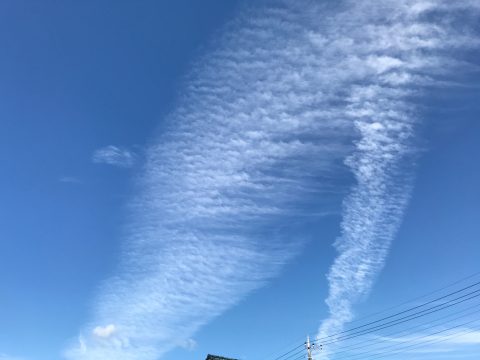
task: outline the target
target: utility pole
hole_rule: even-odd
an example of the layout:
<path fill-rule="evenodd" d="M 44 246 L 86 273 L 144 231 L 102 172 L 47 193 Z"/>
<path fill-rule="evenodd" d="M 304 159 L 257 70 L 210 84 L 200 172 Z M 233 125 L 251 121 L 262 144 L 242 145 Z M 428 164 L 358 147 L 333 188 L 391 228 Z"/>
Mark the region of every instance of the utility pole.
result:
<path fill-rule="evenodd" d="M 308 360 L 312 360 L 312 349 L 314 346 L 314 344 L 310 344 L 310 340 L 308 334 L 307 337 L 307 341 L 305 343 L 306 351 L 307 349 Z"/>

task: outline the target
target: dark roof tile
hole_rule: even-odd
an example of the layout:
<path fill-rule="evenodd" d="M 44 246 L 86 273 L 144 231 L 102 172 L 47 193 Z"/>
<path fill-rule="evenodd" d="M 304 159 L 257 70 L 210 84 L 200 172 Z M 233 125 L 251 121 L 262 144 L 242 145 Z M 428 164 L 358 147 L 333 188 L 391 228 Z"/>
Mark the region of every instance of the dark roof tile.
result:
<path fill-rule="evenodd" d="M 236 359 L 228 358 L 220 356 L 212 355 L 208 354 L 206 360 L 238 360 Z"/>

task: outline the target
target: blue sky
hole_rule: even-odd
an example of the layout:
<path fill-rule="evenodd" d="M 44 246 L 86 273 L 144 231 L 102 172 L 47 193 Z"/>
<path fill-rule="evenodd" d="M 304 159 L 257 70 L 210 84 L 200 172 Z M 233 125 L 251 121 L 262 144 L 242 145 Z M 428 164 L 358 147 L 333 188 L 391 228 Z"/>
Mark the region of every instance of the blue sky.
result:
<path fill-rule="evenodd" d="M 0 5 L 0 157 L 3 170 L 0 179 L 0 360 L 105 359 L 200 359 L 210 352 L 252 360 L 271 355 L 308 334 L 321 337 L 344 329 L 352 319 L 424 293 L 478 271 L 480 220 L 479 112 L 478 97 L 478 2 L 463 0 L 456 5 L 416 0 L 389 1 L 373 7 L 369 1 L 339 3 L 274 1 L 255 4 L 230 1 L 181 1 L 170 2 L 63 2 L 3 1 Z M 480 338 L 456 346 L 455 357 L 469 359 L 479 345 Z M 415 355 L 430 360 L 429 352 Z"/>

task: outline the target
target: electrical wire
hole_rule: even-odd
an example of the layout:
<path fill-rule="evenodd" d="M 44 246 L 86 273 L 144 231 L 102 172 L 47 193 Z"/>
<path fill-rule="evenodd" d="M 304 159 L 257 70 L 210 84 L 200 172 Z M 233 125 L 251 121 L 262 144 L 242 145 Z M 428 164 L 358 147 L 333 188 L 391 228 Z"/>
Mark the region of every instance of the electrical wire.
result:
<path fill-rule="evenodd" d="M 431 333 L 413 338 L 411 339 L 388 346 L 384 346 L 374 350 L 374 351 L 383 350 L 389 350 L 403 344 L 408 344 L 415 341 L 415 344 L 418 344 L 418 340 L 428 338 L 465 326 L 472 324 L 479 321 L 479 319 L 472 320 L 444 329 Z M 363 355 L 371 354 L 372 351 L 365 351 L 363 352 L 348 356 L 348 359 L 355 360 Z M 380 354 L 386 353 L 385 351 L 381 351 Z M 375 353 L 373 356 L 380 355 Z M 346 357 L 341 357 L 337 359 L 345 358 Z"/>
<path fill-rule="evenodd" d="M 348 333 L 355 329 L 344 330 L 340 333 L 331 335 L 322 339 L 330 338 L 337 336 L 334 339 L 324 342 L 320 339 L 315 339 L 315 341 L 319 342 L 323 345 L 325 345 L 352 338 L 367 334 L 379 330 L 387 328 L 418 318 L 429 315 L 467 301 L 476 298 L 480 296 L 480 289 L 476 290 L 446 302 L 397 319 L 362 330 L 354 332 L 350 334 Z M 366 327 L 371 324 L 365 324 Z M 346 334 L 341 336 L 337 334 Z M 393 318 L 391 316 L 387 318 Z M 379 321 L 375 321 L 376 324 Z"/>
<path fill-rule="evenodd" d="M 422 331 L 427 331 L 436 327 L 448 324 L 463 318 L 477 314 L 480 312 L 480 309 L 472 312 L 467 312 L 472 309 L 479 307 L 480 304 L 475 304 L 475 305 L 462 310 L 462 311 L 447 315 L 436 320 L 432 322 L 428 322 L 431 324 L 434 323 L 436 324 L 425 328 L 425 323 L 421 323 L 411 327 L 397 331 L 391 332 L 387 334 L 382 334 L 382 337 L 385 337 L 403 334 L 422 327 Z M 360 349 L 367 348 L 372 345 L 372 343 L 378 344 L 380 342 L 389 342 L 386 340 L 382 340 L 377 338 L 366 342 L 364 341 L 353 344 L 349 346 L 343 346 L 341 351 L 335 351 L 335 355 L 352 352 L 352 350 L 356 350 Z M 452 320 L 446 321 L 439 323 L 439 320 L 443 320 L 454 316 L 456 317 Z M 459 317 L 458 315 L 465 313 L 466 311 L 467 313 Z"/>
<path fill-rule="evenodd" d="M 382 324 L 353 333 L 350 332 L 376 324 L 385 320 L 392 319 L 398 316 L 429 305 L 472 288 L 480 284 L 480 282 L 475 283 L 422 304 L 399 312 L 368 323 L 319 339 L 315 339 L 316 342 L 332 338 L 336 338 L 323 343 L 322 345 L 328 345 L 340 341 L 348 340 L 354 338 L 387 328 L 431 314 L 459 304 L 480 296 L 480 294 L 468 298 L 468 296 L 478 292 L 480 289 L 432 307 L 386 323 Z M 399 304 L 371 314 L 358 319 L 351 323 L 357 323 L 364 319 L 370 318 L 379 314 L 383 314 L 391 310 L 427 297 L 447 289 L 480 275 L 480 272 L 476 272 L 440 288 L 425 294 L 403 302 Z M 304 342 L 272 359 L 273 360 L 297 360 L 298 358 L 291 359 L 304 350 L 297 350 L 304 346 Z M 464 299 L 455 303 L 451 303 L 461 299 Z M 439 319 L 443 319 L 450 315 Z M 304 356 L 303 353 L 300 358 Z"/>
<path fill-rule="evenodd" d="M 446 289 L 452 288 L 454 286 L 471 279 L 480 275 L 480 271 L 464 277 L 434 290 L 419 296 L 410 299 L 402 302 L 398 304 L 385 308 L 377 312 L 371 313 L 354 320 L 350 322 L 352 324 L 360 322 L 364 320 L 375 316 L 381 314 L 388 312 L 393 309 L 395 309 L 407 304 L 409 304 L 428 297 L 431 295 L 438 293 Z"/>
<path fill-rule="evenodd" d="M 382 318 L 365 324 L 336 333 L 322 338 L 316 338 L 315 341 L 320 341 L 328 339 L 346 333 L 378 323 L 382 321 L 390 319 L 398 316 L 412 311 L 426 306 L 430 304 L 434 303 L 472 288 L 476 286 L 480 285 L 480 281 L 475 283 L 461 289 L 438 298 L 432 300 L 423 304 L 416 306 L 410 308 L 392 315 L 388 316 Z M 448 302 L 453 301 L 461 298 L 471 294 L 480 292 L 480 289 L 478 289 L 466 295 L 461 296 L 458 298 Z M 442 305 L 436 305 L 437 307 Z"/>
<path fill-rule="evenodd" d="M 446 342 L 454 338 L 478 331 L 477 329 L 470 329 L 470 330 L 444 337 L 440 339 L 434 340 L 429 340 L 418 343 L 403 347 L 399 349 L 393 350 L 394 352 L 393 354 L 391 350 L 386 351 L 376 354 L 369 355 L 368 360 L 372 360 L 382 358 L 386 356 L 396 355 L 400 354 L 406 350 L 418 348 L 427 345 Z M 476 319 L 467 323 L 462 324 L 456 327 L 456 328 L 470 324 L 480 321 L 480 319 Z M 428 336 L 433 336 L 438 334 L 431 334 Z M 451 330 L 453 329 L 448 329 Z"/>

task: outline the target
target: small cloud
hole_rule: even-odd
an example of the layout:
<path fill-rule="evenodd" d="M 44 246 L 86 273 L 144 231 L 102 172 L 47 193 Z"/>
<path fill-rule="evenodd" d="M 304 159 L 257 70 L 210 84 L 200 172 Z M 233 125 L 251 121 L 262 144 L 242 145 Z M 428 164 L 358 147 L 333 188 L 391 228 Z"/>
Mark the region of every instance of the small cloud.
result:
<path fill-rule="evenodd" d="M 136 160 L 136 154 L 128 149 L 110 145 L 109 146 L 103 147 L 94 151 L 92 158 L 92 162 L 99 164 L 106 164 L 126 168 L 132 167 Z"/>
<path fill-rule="evenodd" d="M 190 351 L 195 349 L 197 345 L 197 342 L 193 339 L 190 338 L 185 340 L 180 344 L 181 347 L 185 349 L 190 350 Z"/>
<path fill-rule="evenodd" d="M 78 338 L 78 339 L 80 350 L 81 353 L 84 354 L 87 352 L 87 347 L 84 339 L 82 335 L 81 334 Z"/>
<path fill-rule="evenodd" d="M 108 338 L 116 332 L 116 328 L 115 325 L 111 324 L 110 324 L 106 326 L 98 326 L 93 329 L 93 331 L 92 331 L 95 336 L 102 338 Z"/>
<path fill-rule="evenodd" d="M 79 179 L 75 177 L 71 176 L 63 176 L 59 178 L 58 181 L 62 183 L 73 184 L 79 184 L 83 182 Z"/>

